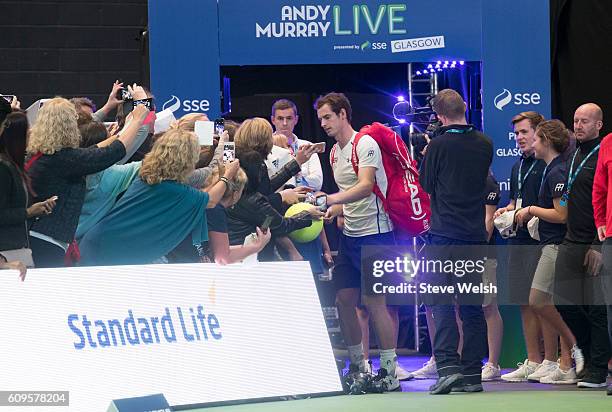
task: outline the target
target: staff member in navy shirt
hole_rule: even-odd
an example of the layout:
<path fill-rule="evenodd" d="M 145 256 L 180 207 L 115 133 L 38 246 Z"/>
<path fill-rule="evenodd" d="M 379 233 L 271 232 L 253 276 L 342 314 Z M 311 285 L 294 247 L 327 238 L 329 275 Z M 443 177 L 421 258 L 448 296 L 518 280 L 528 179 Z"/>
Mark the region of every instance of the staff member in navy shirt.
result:
<path fill-rule="evenodd" d="M 522 382 L 527 380 L 527 376 L 533 373 L 542 362 L 539 338 L 541 331 L 540 323 L 537 315 L 528 304 L 530 290 L 534 271 L 541 253 L 539 242 L 531 237 L 525 225 L 521 224 L 517 226 L 516 236 L 508 239 L 508 298 L 511 303 L 520 305 L 523 330 L 528 358 L 515 370 L 501 376 L 501 379 L 510 382 Z M 517 114 L 512 120 L 516 143 L 522 154 L 513 166 L 511 174 L 510 189 L 510 203 L 505 207 L 497 210 L 495 214 L 496 218 L 507 211 L 517 210 L 537 204 L 543 172 L 546 166 L 545 161 L 535 158 L 533 145 L 535 138 L 535 131 L 538 125 L 545 120 L 541 114 L 534 111 L 528 111 Z"/>
<path fill-rule="evenodd" d="M 493 154 L 493 148 L 491 140 L 466 122 L 465 114 L 466 106 L 461 96 L 454 90 L 446 89 L 439 92 L 433 100 L 433 108 L 442 124 L 441 134 L 429 143 L 421 169 L 420 181 L 425 191 L 431 195 L 432 217 L 428 253 L 443 255 L 434 257 L 430 255 L 427 259 L 475 259 L 472 255 L 464 256 L 466 249 L 485 244 L 487 240 L 485 225 L 485 201 L 486 181 Z M 482 360 L 486 351 L 485 344 L 486 326 L 482 306 L 482 295 L 477 303 L 473 296 L 457 293 L 448 292 L 444 294 L 423 295 L 424 300 L 431 308 L 436 328 L 434 343 L 434 353 L 439 379 L 430 389 L 430 394 L 449 394 L 453 388 L 471 392 L 482 392 L 481 377 Z M 462 275 L 456 272 L 447 275 L 436 273 L 424 273 L 420 283 L 454 286 L 460 282 L 481 283 L 481 273 L 477 274 L 479 279 L 471 279 L 474 273 Z M 464 342 L 461 357 L 457 352 L 459 337 L 455 313 L 455 297 L 459 305 L 459 313 L 463 322 Z"/>
<path fill-rule="evenodd" d="M 519 210 L 516 217 L 517 221 L 523 223 L 535 217 L 539 218 L 538 231 L 540 243 L 543 247 L 541 256 L 532 281 L 529 302 L 540 318 L 542 325 L 544 339 L 546 364 L 542 364 L 540 368 L 527 378 L 534 380 L 539 379 L 540 383 L 572 384 L 577 382 L 576 371 L 584 367 L 584 359 L 573 334 L 561 317 L 553 303 L 555 264 L 559 247 L 565 237 L 567 216 L 567 206 L 566 199 L 562 197 L 565 191 L 567 174 L 566 165 L 561 155 L 567 148 L 569 144 L 570 133 L 560 120 L 549 120 L 541 123 L 536 130 L 536 138 L 533 145 L 536 158 L 542 159 L 546 164 L 537 204 Z M 561 335 L 561 362 L 556 364 L 558 349 L 557 340 Z M 576 359 L 576 369 L 572 365 L 572 358 Z"/>

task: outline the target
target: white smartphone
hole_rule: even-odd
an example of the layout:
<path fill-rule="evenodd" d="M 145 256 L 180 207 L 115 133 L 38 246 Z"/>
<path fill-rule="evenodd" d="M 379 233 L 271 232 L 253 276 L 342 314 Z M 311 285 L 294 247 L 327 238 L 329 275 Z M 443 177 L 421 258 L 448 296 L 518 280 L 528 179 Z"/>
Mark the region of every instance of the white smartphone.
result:
<path fill-rule="evenodd" d="M 212 146 L 213 144 L 214 126 L 214 122 L 210 121 L 195 121 L 195 134 L 197 135 L 200 146 Z"/>
<path fill-rule="evenodd" d="M 326 143 L 324 142 L 319 142 L 312 145 L 315 147 L 315 152 L 318 153 L 324 153 L 326 148 Z"/>
<path fill-rule="evenodd" d="M 224 143 L 223 154 L 223 161 L 224 163 L 228 163 L 234 160 L 235 160 L 235 143 L 233 142 L 226 142 Z"/>

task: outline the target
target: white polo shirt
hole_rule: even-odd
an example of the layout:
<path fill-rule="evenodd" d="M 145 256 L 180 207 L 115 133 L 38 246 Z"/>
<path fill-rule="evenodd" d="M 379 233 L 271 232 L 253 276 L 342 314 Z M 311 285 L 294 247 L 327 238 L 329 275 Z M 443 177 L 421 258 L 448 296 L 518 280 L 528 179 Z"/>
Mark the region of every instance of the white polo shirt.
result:
<path fill-rule="evenodd" d="M 373 192 L 366 198 L 343 205 L 344 221 L 343 233 L 348 236 L 357 237 L 389 232 L 393 230 L 392 222 L 383 207 L 382 203 Z M 333 157 L 331 163 L 335 181 L 341 192 L 349 190 L 359 182 L 351 161 L 353 143 L 357 133 L 355 131 L 350 141 L 342 150 L 337 143 L 332 151 Z M 357 149 L 357 155 L 359 160 L 358 168 L 367 167 L 372 167 L 376 168 L 375 182 L 384 195 L 387 190 L 387 177 L 384 170 L 380 148 L 373 138 L 365 134 L 359 141 Z"/>
<path fill-rule="evenodd" d="M 315 152 L 310 159 L 301 166 L 301 173 L 298 175 L 299 181 L 294 177 L 290 178 L 285 184 L 290 184 L 294 186 L 308 186 L 316 191 L 321 190 L 323 179 L 322 169 L 318 155 Z M 274 145 L 271 153 L 265 161 L 268 169 L 269 178 L 282 169 L 283 166 L 291 161 L 294 157 L 291 150 L 282 148 Z M 306 140 L 298 139 L 294 134 L 295 150 L 303 145 L 312 143 Z"/>

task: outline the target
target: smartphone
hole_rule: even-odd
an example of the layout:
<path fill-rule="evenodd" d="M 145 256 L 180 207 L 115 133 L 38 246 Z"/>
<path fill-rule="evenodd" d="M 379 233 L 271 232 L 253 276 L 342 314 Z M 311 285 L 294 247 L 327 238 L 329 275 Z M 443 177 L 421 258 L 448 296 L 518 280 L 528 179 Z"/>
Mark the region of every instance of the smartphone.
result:
<path fill-rule="evenodd" d="M 266 217 L 260 228 L 264 233 L 267 231 L 273 219 L 273 217 L 271 216 L 266 216 Z"/>
<path fill-rule="evenodd" d="M 224 118 L 219 118 L 214 121 L 214 125 L 215 133 L 218 137 L 219 136 L 223 133 L 224 129 Z"/>
<path fill-rule="evenodd" d="M 315 152 L 318 153 L 324 153 L 326 149 L 326 143 L 324 142 L 319 142 L 312 145 L 315 147 Z"/>
<path fill-rule="evenodd" d="M 326 211 L 327 209 L 327 195 L 320 195 L 315 197 L 315 206 L 321 211 Z"/>
<path fill-rule="evenodd" d="M 3 98 L 9 103 L 12 103 L 14 98 L 15 98 L 15 95 L 0 95 Z"/>
<path fill-rule="evenodd" d="M 235 146 L 234 142 L 226 142 L 224 143 L 223 154 L 223 161 L 224 163 L 228 163 L 234 160 L 235 160 Z"/>
<path fill-rule="evenodd" d="M 137 108 L 135 107 L 139 105 L 143 105 L 148 108 L 147 109 L 151 110 L 152 104 L 152 99 L 150 98 L 146 98 L 148 99 L 134 100 L 133 103 L 133 108 Z"/>
<path fill-rule="evenodd" d="M 132 100 L 132 97 L 130 93 L 127 88 L 122 88 L 118 91 L 117 95 L 117 99 L 122 100 Z"/>
<path fill-rule="evenodd" d="M 195 121 L 195 127 L 194 131 L 198 138 L 199 144 L 201 146 L 213 146 L 214 124 L 212 121 Z"/>

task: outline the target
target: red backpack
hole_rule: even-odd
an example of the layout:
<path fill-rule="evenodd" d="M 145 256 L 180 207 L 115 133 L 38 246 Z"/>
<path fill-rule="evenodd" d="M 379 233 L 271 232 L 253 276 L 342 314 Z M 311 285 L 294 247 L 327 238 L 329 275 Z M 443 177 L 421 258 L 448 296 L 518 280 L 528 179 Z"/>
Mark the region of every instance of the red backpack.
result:
<path fill-rule="evenodd" d="M 400 235 L 407 236 L 418 236 L 428 231 L 430 227 L 431 212 L 429 195 L 424 191 L 419 182 L 419 175 L 415 162 L 411 157 L 403 140 L 391 129 L 377 122 L 364 126 L 355 137 L 352 148 L 351 163 L 357 175 L 359 161 L 356 150 L 360 139 L 365 135 L 371 136 L 376 142 L 381 150 L 383 166 L 387 177 L 387 193 L 383 194 L 378 186 L 374 186 L 373 192 L 382 201 L 384 209 L 390 217 Z M 330 159 L 332 166 L 337 146 L 335 144 L 330 153 Z"/>

